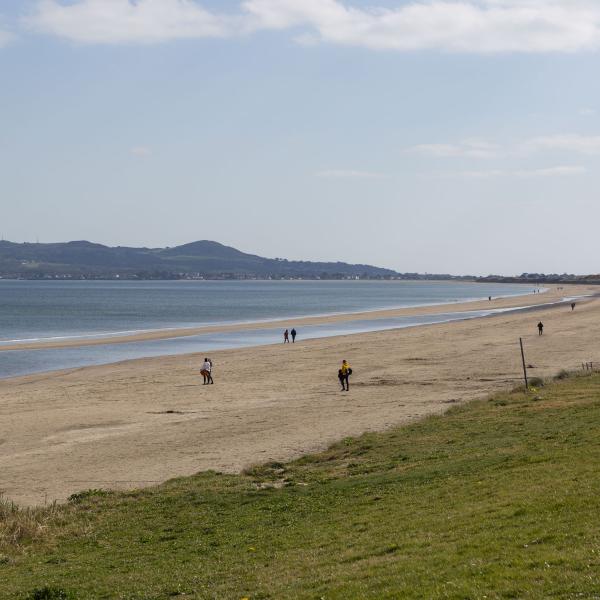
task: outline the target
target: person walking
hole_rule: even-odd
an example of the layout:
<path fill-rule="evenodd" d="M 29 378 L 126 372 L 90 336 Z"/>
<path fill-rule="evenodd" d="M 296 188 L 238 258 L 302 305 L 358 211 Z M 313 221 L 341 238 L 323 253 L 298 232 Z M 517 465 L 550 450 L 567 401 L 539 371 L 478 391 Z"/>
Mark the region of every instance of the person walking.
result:
<path fill-rule="evenodd" d="M 284 343 L 289 343 L 289 333 L 287 328 L 284 332 Z"/>
<path fill-rule="evenodd" d="M 213 367 L 212 362 L 209 358 L 205 358 L 202 367 L 201 372 L 204 381 L 202 385 L 214 384 L 212 376 L 212 369 Z"/>
<path fill-rule="evenodd" d="M 573 302 L 572 301 L 571 306 L 572 311 L 574 311 L 574 309 L 576 305 L 576 304 L 577 303 Z"/>
<path fill-rule="evenodd" d="M 539 336 L 543 335 L 543 331 L 544 327 L 543 323 L 540 321 L 537 326 L 538 328 Z"/>
<path fill-rule="evenodd" d="M 291 333 L 292 341 L 292 343 L 295 343 L 295 339 L 297 334 L 297 331 L 293 328 L 290 333 Z"/>
<path fill-rule="evenodd" d="M 349 391 L 349 377 L 352 373 L 352 370 L 348 362 L 344 359 L 342 362 L 342 365 L 338 372 L 338 377 L 340 381 L 342 387 L 342 391 Z"/>

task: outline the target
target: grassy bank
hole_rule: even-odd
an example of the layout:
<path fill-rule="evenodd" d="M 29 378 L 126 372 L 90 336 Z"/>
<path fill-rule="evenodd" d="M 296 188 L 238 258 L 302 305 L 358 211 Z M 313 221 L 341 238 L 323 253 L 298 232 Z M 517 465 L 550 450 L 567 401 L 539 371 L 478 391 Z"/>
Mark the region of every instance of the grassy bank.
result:
<path fill-rule="evenodd" d="M 0 513 L 0 598 L 126 598 L 130 600 L 180 598 L 600 598 L 600 375 L 566 379 L 532 393 L 514 392 L 453 409 L 449 413 L 385 433 L 344 440 L 327 451 L 284 465 L 267 465 L 239 477 L 209 473 L 172 481 L 158 488 L 130 493 L 89 493 L 76 496 L 67 507 L 29 513 L 29 525 L 18 532 L 18 521 L 26 515 L 5 507 Z"/>

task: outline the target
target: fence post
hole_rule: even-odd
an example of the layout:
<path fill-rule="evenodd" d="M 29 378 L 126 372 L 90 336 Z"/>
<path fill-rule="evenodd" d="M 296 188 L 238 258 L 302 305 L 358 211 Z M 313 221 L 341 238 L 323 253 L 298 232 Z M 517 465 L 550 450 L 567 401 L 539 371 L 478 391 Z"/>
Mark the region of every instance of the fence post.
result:
<path fill-rule="evenodd" d="M 528 382 L 527 371 L 524 352 L 523 343 L 522 338 L 519 338 L 520 344 L 523 371 L 525 383 L 526 390 L 528 390 Z"/>

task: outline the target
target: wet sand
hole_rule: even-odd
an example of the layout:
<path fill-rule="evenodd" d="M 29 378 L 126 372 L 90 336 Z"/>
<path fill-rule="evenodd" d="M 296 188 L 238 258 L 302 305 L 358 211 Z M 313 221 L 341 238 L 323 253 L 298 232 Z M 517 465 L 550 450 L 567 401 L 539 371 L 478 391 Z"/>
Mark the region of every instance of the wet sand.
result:
<path fill-rule="evenodd" d="M 531 376 L 552 376 L 562 369 L 577 369 L 583 361 L 600 360 L 600 299 L 579 300 L 575 312 L 563 305 L 479 319 L 396 330 L 225 351 L 213 353 L 215 385 L 203 387 L 199 369 L 203 356 L 191 355 L 145 359 L 0 381 L 0 491 L 24 506 L 64 500 L 73 492 L 91 488 L 132 489 L 208 469 L 235 473 L 249 465 L 270 460 L 282 461 L 321 449 L 343 437 L 386 428 L 444 410 L 452 406 L 520 383 L 521 363 L 518 339 L 523 336 Z M 519 298 L 444 306 L 443 312 L 530 305 L 555 301 L 562 296 L 595 293 L 597 288 L 567 285 L 563 291 Z M 349 393 L 341 392 L 335 375 L 342 358 L 348 359 L 354 370 Z M 377 316 L 441 312 L 439 307 L 380 312 Z M 540 318 L 546 325 L 544 336 L 538 336 L 536 325 Z"/>

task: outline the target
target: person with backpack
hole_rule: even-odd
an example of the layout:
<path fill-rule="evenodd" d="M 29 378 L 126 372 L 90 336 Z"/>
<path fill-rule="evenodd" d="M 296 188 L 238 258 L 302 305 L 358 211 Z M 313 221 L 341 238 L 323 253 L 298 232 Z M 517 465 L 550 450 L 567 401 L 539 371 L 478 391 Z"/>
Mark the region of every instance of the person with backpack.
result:
<path fill-rule="evenodd" d="M 352 370 L 348 362 L 344 359 L 342 362 L 342 365 L 338 372 L 338 378 L 340 382 L 342 387 L 342 391 L 349 391 L 349 377 L 352 373 Z"/>

